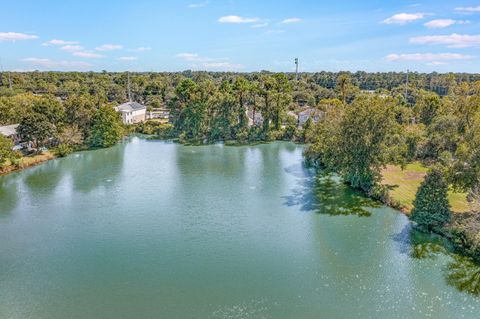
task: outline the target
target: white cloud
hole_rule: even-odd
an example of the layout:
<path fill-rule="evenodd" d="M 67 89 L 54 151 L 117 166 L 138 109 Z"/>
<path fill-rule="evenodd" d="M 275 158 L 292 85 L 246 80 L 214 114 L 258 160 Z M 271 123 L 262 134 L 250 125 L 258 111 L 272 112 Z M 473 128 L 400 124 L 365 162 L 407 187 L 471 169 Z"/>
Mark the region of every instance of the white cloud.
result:
<path fill-rule="evenodd" d="M 455 60 L 463 60 L 472 59 L 475 57 L 473 56 L 455 53 L 415 53 L 411 54 L 391 54 L 385 57 L 385 60 L 390 61 L 407 61 L 428 62 L 438 61 Z"/>
<path fill-rule="evenodd" d="M 43 43 L 42 45 L 46 46 L 53 45 L 65 46 L 66 45 L 74 45 L 79 43 L 76 41 L 68 41 L 62 40 L 54 39 Z"/>
<path fill-rule="evenodd" d="M 204 63 L 202 64 L 203 68 L 208 69 L 214 69 L 219 70 L 217 69 L 226 70 L 236 70 L 244 68 L 244 65 L 240 64 L 237 64 L 229 62 L 210 62 L 208 63 Z"/>
<path fill-rule="evenodd" d="M 39 36 L 22 33 L 10 32 L 0 32 L 0 41 L 9 41 L 26 40 L 37 39 L 38 37 Z"/>
<path fill-rule="evenodd" d="M 421 19 L 422 19 L 428 15 L 424 13 L 410 13 L 412 14 L 406 13 L 400 13 L 392 16 L 382 21 L 383 24 L 404 24 L 415 21 Z"/>
<path fill-rule="evenodd" d="M 278 29 L 280 30 L 269 30 L 265 32 L 265 34 L 270 35 L 276 34 L 280 34 L 285 33 L 285 30 L 284 30 Z"/>
<path fill-rule="evenodd" d="M 450 48 L 462 48 L 476 46 L 480 46 L 480 35 L 462 35 L 453 33 L 455 34 L 447 35 L 421 36 L 410 38 L 410 43 L 419 44 L 441 44 L 446 45 Z"/>
<path fill-rule="evenodd" d="M 467 24 L 471 22 L 462 20 L 445 19 L 436 19 L 423 24 L 428 28 L 443 28 L 448 27 L 455 24 Z"/>
<path fill-rule="evenodd" d="M 31 57 L 20 60 L 26 62 L 34 66 L 43 68 L 52 69 L 82 69 L 91 67 L 92 65 L 88 63 L 80 61 L 64 61 L 66 60 L 59 61 L 43 58 L 39 58 Z"/>
<path fill-rule="evenodd" d="M 122 56 L 124 57 L 120 57 L 116 60 L 125 61 L 134 61 L 138 60 L 138 57 L 132 56 Z"/>
<path fill-rule="evenodd" d="M 288 18 L 283 20 L 281 23 L 285 24 L 296 23 L 303 21 L 299 18 L 294 17 L 292 18 Z"/>
<path fill-rule="evenodd" d="M 153 49 L 150 47 L 140 47 L 136 48 L 129 51 L 136 52 L 143 52 L 150 51 Z"/>
<path fill-rule="evenodd" d="M 263 28 L 268 26 L 269 24 L 268 22 L 264 22 L 264 23 L 255 24 L 250 27 L 252 28 Z"/>
<path fill-rule="evenodd" d="M 477 7 L 459 7 L 455 8 L 455 11 L 460 13 L 471 14 L 476 13 L 480 13 L 480 6 L 475 6 Z"/>
<path fill-rule="evenodd" d="M 114 44 L 105 44 L 95 48 L 95 50 L 100 51 L 108 51 L 119 50 L 123 48 L 123 46 Z"/>
<path fill-rule="evenodd" d="M 186 61 L 194 62 L 205 61 L 211 61 L 211 59 L 209 58 L 201 57 L 199 54 L 195 53 L 180 53 L 176 55 L 176 57 Z"/>
<path fill-rule="evenodd" d="M 433 61 L 426 64 L 432 66 L 446 65 L 448 63 L 444 62 L 437 61 Z"/>
<path fill-rule="evenodd" d="M 228 61 L 228 58 L 217 58 L 215 59 L 207 57 L 203 57 L 196 53 L 180 53 L 175 56 L 187 62 L 193 63 L 189 66 L 195 69 L 201 69 L 230 70 L 240 69 L 244 67 L 243 65 L 234 63 Z"/>
<path fill-rule="evenodd" d="M 80 51 L 84 49 L 82 46 L 78 45 L 67 45 L 60 47 L 60 50 L 67 51 L 67 52 L 71 52 Z"/>
<path fill-rule="evenodd" d="M 232 15 L 228 16 L 224 16 L 218 19 L 220 20 L 217 20 L 221 23 L 241 24 L 251 23 L 255 23 L 260 21 L 260 19 L 258 18 L 248 18 Z"/>
<path fill-rule="evenodd" d="M 193 3 L 188 5 L 188 8 L 193 9 L 205 7 L 209 4 L 209 1 L 204 1 L 206 2 L 197 3 Z"/>
<path fill-rule="evenodd" d="M 88 51 L 78 51 L 71 53 L 75 56 L 76 56 L 84 58 L 103 58 L 104 56 L 100 54 Z"/>

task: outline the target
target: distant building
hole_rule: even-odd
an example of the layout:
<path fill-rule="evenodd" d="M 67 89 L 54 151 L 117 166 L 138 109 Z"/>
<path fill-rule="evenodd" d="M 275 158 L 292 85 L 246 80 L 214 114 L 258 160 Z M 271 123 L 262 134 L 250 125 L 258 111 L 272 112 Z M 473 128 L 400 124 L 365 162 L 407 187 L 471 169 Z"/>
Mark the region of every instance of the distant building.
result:
<path fill-rule="evenodd" d="M 131 124 L 140 123 L 145 121 L 147 117 L 147 108 L 143 105 L 136 102 L 127 102 L 115 107 L 115 111 L 122 113 L 122 122 L 125 124 Z"/>
<path fill-rule="evenodd" d="M 313 108 L 307 108 L 299 113 L 298 120 L 298 124 L 300 127 L 304 125 L 307 121 L 307 120 L 311 118 L 313 122 L 313 123 L 317 123 L 319 121 L 324 117 L 325 113 L 326 112 Z"/>
<path fill-rule="evenodd" d="M 263 117 L 261 113 L 262 112 L 257 111 L 255 112 L 255 116 L 252 109 L 248 109 L 246 112 L 246 113 L 248 120 L 248 126 L 250 127 L 254 125 L 256 126 L 260 126 L 263 125 L 264 118 Z"/>
<path fill-rule="evenodd" d="M 151 110 L 153 111 L 147 112 L 147 119 L 152 120 L 152 119 L 167 120 L 170 118 L 170 113 L 168 109 L 162 108 L 155 108 Z"/>
<path fill-rule="evenodd" d="M 14 125 L 0 126 L 0 134 L 1 134 L 11 139 L 14 144 L 16 145 L 20 143 L 21 141 L 21 139 L 17 131 L 17 129 L 19 126 L 19 124 L 12 124 Z"/>

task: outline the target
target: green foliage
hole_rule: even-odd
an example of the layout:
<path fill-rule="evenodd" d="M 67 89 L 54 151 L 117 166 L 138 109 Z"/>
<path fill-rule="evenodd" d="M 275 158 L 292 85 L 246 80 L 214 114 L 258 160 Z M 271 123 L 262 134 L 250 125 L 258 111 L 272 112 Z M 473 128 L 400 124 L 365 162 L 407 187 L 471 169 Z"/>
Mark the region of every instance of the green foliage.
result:
<path fill-rule="evenodd" d="M 73 152 L 73 148 L 70 145 L 66 144 L 60 144 L 55 150 L 55 154 L 59 157 L 65 157 Z"/>
<path fill-rule="evenodd" d="M 395 138 L 399 128 L 395 121 L 393 109 L 393 100 L 376 97 L 359 97 L 352 104 L 329 115 L 317 128 L 315 139 L 305 154 L 315 164 L 323 166 L 327 169 L 341 174 L 345 181 L 355 188 L 359 188 L 369 191 L 380 179 L 380 170 L 386 164 L 393 161 L 398 157 L 394 155 L 399 142 Z"/>
<path fill-rule="evenodd" d="M 56 128 L 44 114 L 34 112 L 26 116 L 21 122 L 17 130 L 23 141 L 32 141 L 36 147 L 40 147 L 44 146 L 48 139 L 55 137 L 56 133 Z"/>
<path fill-rule="evenodd" d="M 406 150 L 405 159 L 410 162 L 415 160 L 421 154 L 422 148 L 425 143 L 425 130 L 424 125 L 410 125 L 405 128 L 405 132 L 404 134 L 405 138 Z"/>
<path fill-rule="evenodd" d="M 440 97 L 436 94 L 431 92 L 421 91 L 417 99 L 415 107 L 417 113 L 419 118 L 420 122 L 426 125 L 430 125 L 435 117 L 437 116 L 440 110 L 441 106 L 441 102 Z"/>
<path fill-rule="evenodd" d="M 93 115 L 92 120 L 91 132 L 88 141 L 90 146 L 95 147 L 108 147 L 112 146 L 117 143 L 122 136 L 122 128 L 119 116 L 117 112 L 113 108 L 109 106 L 102 107 Z"/>
<path fill-rule="evenodd" d="M 441 231 L 446 224 L 450 222 L 451 216 L 450 207 L 448 199 L 448 185 L 444 179 L 440 170 L 436 169 L 432 169 L 427 175 L 425 179 L 420 186 L 417 192 L 416 197 L 413 203 L 414 207 L 412 211 L 411 218 L 418 226 L 422 231 Z"/>
<path fill-rule="evenodd" d="M 23 93 L 10 96 L 0 96 L 0 124 L 3 125 L 18 123 L 28 114 L 32 111 L 33 102 L 39 98 L 30 93 Z"/>
<path fill-rule="evenodd" d="M 18 154 L 12 150 L 13 146 L 14 146 L 12 141 L 8 138 L 1 134 L 0 135 L 0 168 L 4 167 L 6 163 L 15 161 L 18 157 Z"/>
<path fill-rule="evenodd" d="M 476 261 L 480 261 L 480 216 L 477 212 L 469 214 L 463 214 L 459 216 L 456 215 L 448 233 L 449 237 L 457 249 L 459 251 L 466 255 L 470 256 L 476 260 Z"/>
<path fill-rule="evenodd" d="M 66 122 L 71 125 L 76 125 L 83 130 L 84 139 L 88 136 L 92 117 L 95 112 L 98 108 L 96 106 L 98 102 L 93 96 L 86 94 L 80 95 L 72 95 L 68 97 L 64 104 L 66 112 Z"/>
<path fill-rule="evenodd" d="M 36 100 L 33 104 L 32 111 L 45 116 L 51 124 L 58 126 L 64 119 L 65 114 L 63 106 L 60 101 L 53 96 L 47 95 L 41 98 Z"/>

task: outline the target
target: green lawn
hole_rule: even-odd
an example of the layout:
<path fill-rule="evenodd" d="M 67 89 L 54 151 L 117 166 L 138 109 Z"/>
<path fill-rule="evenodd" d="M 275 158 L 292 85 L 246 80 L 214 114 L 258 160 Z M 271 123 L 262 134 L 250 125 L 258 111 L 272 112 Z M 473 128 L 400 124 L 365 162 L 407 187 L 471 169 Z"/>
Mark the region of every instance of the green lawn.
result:
<path fill-rule="evenodd" d="M 392 186 L 390 194 L 393 199 L 401 204 L 405 207 L 407 212 L 410 212 L 413 207 L 412 204 L 417 190 L 424 178 L 428 170 L 425 166 L 418 162 L 409 164 L 402 170 L 400 166 L 394 166 L 390 165 L 382 171 L 383 179 L 382 184 Z M 450 190 L 449 195 L 449 200 L 452 207 L 452 211 L 457 213 L 461 212 L 465 212 L 470 209 L 466 200 L 466 194 L 462 193 L 456 193 Z"/>

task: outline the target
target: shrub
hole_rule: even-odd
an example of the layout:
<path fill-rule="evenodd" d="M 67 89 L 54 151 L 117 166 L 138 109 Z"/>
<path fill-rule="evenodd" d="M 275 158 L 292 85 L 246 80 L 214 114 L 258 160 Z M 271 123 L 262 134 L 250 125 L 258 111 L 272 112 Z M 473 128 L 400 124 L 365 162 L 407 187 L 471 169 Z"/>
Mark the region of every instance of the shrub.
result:
<path fill-rule="evenodd" d="M 61 144 L 56 148 L 55 152 L 58 157 L 64 157 L 72 153 L 73 151 L 72 147 L 70 145 L 66 144 Z"/>

